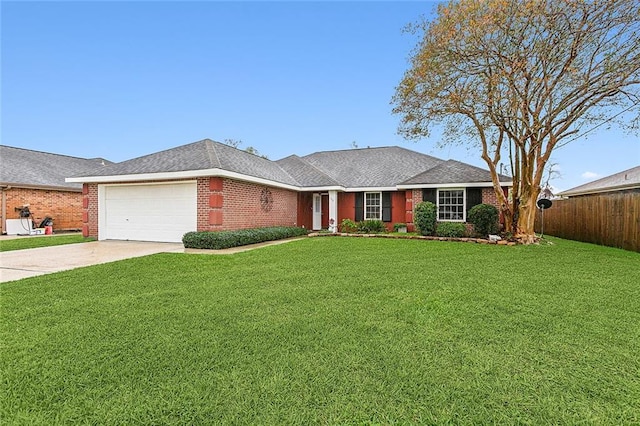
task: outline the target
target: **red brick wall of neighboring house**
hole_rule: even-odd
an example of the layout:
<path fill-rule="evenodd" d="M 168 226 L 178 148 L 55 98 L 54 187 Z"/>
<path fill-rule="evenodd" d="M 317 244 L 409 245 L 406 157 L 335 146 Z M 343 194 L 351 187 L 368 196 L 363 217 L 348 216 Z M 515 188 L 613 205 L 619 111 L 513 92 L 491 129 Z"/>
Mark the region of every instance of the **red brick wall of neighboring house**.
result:
<path fill-rule="evenodd" d="M 298 226 L 298 193 L 294 191 L 228 179 L 218 178 L 205 179 L 208 183 L 208 189 L 203 195 L 202 190 L 205 185 L 199 182 L 198 225 L 199 231 L 212 230 L 228 230 L 276 226 Z M 200 197 L 208 200 L 207 206 L 201 206 Z M 209 221 L 205 224 L 200 222 L 205 216 Z"/>
<path fill-rule="evenodd" d="M 60 231 L 79 230 L 82 226 L 82 194 L 78 191 L 68 191 L 22 188 L 12 187 L 8 189 L 3 189 L 0 195 L 3 197 L 5 210 L 2 213 L 2 231 L 5 232 L 4 225 L 6 219 L 19 219 L 19 213 L 16 209 L 28 204 L 35 225 L 38 226 L 44 218 L 48 216 L 53 218 L 54 224 L 53 225 L 54 231 Z"/>

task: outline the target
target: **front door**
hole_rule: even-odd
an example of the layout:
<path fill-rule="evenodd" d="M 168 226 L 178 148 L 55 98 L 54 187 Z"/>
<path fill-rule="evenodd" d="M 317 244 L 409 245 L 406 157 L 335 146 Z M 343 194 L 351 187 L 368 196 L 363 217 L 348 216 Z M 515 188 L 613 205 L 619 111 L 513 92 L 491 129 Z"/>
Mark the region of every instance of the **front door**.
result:
<path fill-rule="evenodd" d="M 314 193 L 313 196 L 313 230 L 320 230 L 322 226 L 322 198 L 320 194 Z"/>

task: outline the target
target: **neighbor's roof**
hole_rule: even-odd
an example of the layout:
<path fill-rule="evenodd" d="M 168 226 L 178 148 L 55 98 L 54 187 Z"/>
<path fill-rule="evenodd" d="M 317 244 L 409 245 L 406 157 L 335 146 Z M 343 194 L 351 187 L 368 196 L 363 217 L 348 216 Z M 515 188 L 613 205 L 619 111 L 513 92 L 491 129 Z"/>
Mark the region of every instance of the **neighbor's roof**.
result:
<path fill-rule="evenodd" d="M 343 186 L 349 188 L 384 187 L 393 187 L 397 184 L 440 164 L 443 160 L 424 154 L 395 146 L 393 147 L 367 148 L 336 151 L 317 152 L 301 158 L 333 178 Z"/>
<path fill-rule="evenodd" d="M 64 178 L 72 175 L 84 173 L 95 173 L 90 171 L 102 167 L 102 164 L 112 164 L 108 161 L 100 158 L 88 159 L 50 153 L 0 145 L 0 185 L 7 185 L 11 186 L 48 189 L 78 190 L 82 187 L 82 183 L 67 183 Z"/>
<path fill-rule="evenodd" d="M 471 165 L 454 160 L 447 160 L 430 169 L 410 178 L 400 184 L 403 185 L 430 185 L 456 183 L 486 183 L 492 181 L 491 173 L 487 170 Z M 499 174 L 500 183 L 510 183 L 513 178 Z"/>
<path fill-rule="evenodd" d="M 559 193 L 556 195 L 571 197 L 571 196 L 584 195 L 596 193 L 609 192 L 617 191 L 636 188 L 640 188 L 640 166 L 635 167 L 591 182 L 590 182 Z"/>

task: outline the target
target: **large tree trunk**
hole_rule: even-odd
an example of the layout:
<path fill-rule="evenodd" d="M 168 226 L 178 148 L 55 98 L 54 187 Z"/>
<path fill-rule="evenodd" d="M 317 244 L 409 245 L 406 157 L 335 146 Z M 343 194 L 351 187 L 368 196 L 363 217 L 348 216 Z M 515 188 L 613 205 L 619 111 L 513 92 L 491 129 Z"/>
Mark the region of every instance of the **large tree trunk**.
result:
<path fill-rule="evenodd" d="M 537 241 L 534 228 L 537 209 L 536 203 L 539 192 L 539 188 L 536 186 L 530 186 L 523 189 L 523 190 L 519 200 L 517 221 L 514 236 L 519 243 L 526 244 L 531 244 Z"/>

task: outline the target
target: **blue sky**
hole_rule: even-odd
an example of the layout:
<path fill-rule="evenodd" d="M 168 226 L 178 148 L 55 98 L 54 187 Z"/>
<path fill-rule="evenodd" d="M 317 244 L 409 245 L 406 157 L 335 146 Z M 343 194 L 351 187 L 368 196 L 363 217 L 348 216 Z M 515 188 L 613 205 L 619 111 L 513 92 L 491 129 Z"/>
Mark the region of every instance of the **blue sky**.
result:
<path fill-rule="evenodd" d="M 398 117 L 391 114 L 390 98 L 408 66 L 408 57 L 418 38 L 402 31 L 404 26 L 434 12 L 434 2 L 178 2 L 152 1 L 128 2 L 58 2 L 2 1 L 0 10 L 2 22 L 1 134 L 4 145 L 82 157 L 103 157 L 113 161 L 121 161 L 206 138 L 242 140 L 241 149 L 251 146 L 274 160 L 292 154 L 305 155 L 314 151 L 348 149 L 355 143 L 360 147 L 397 145 L 446 159 L 451 158 L 486 168 L 477 151 L 460 146 L 440 148 L 438 134 L 417 143 L 406 141 L 397 134 Z M 551 161 L 558 163 L 562 176 L 551 182 L 557 189 L 566 189 L 640 164 L 640 142 L 637 135 L 628 135 L 603 127 L 557 151 Z"/>

